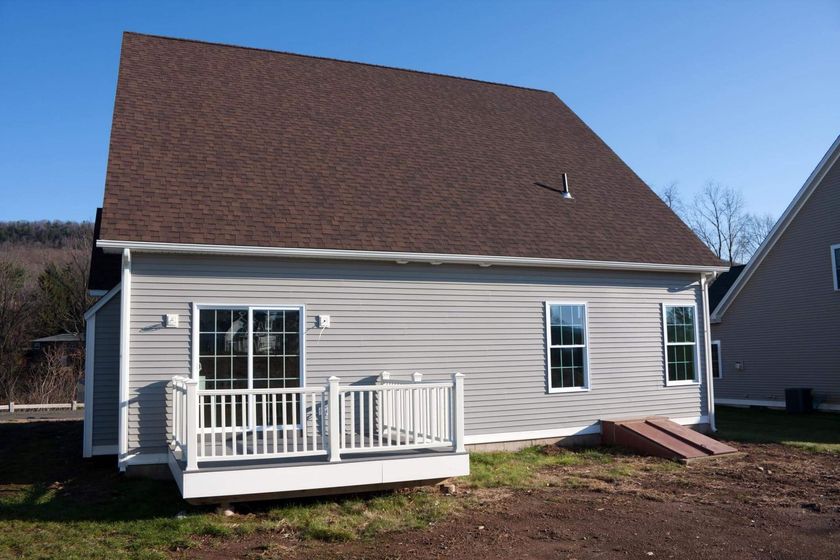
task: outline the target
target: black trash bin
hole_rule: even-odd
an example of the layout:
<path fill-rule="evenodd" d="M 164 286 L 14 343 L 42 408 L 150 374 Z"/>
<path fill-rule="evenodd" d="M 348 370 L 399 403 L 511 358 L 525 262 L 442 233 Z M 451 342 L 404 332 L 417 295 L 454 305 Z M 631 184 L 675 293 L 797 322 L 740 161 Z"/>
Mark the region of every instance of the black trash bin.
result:
<path fill-rule="evenodd" d="M 813 411 L 812 388 L 786 388 L 785 393 L 786 412 L 790 414 L 798 414 L 809 413 Z"/>

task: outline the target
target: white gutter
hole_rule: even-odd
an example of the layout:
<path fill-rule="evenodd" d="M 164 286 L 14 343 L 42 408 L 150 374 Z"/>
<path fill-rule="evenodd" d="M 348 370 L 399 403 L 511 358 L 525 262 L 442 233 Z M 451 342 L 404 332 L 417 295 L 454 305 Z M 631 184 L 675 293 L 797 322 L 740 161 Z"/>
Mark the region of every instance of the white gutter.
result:
<path fill-rule="evenodd" d="M 436 264 L 469 264 L 483 266 L 512 266 L 535 267 L 600 269 L 694 273 L 722 272 L 729 269 L 724 266 L 668 264 L 543 258 L 426 253 L 294 248 L 236 246 L 232 245 L 188 244 L 133 241 L 97 240 L 97 246 L 108 252 L 120 252 L 127 250 L 139 252 L 278 257 L 356 260 L 385 261 L 393 261 L 402 264 L 413 262 Z"/>

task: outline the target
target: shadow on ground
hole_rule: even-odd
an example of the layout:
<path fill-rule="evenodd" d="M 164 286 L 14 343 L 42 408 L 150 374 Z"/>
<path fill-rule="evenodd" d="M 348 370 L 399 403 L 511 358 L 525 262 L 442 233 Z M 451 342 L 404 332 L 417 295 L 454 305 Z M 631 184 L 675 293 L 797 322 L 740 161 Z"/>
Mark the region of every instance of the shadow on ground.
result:
<path fill-rule="evenodd" d="M 116 457 L 81 458 L 82 428 L 81 421 L 54 422 L 0 423 L 0 520 L 53 521 L 127 521 L 170 516 L 189 508 L 182 500 L 174 482 L 127 478 L 116 470 Z"/>

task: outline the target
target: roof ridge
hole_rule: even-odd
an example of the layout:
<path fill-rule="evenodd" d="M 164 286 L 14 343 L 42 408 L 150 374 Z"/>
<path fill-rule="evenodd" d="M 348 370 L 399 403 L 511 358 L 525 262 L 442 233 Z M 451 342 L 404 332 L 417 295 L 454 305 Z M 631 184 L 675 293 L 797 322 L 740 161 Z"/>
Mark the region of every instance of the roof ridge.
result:
<path fill-rule="evenodd" d="M 241 49 L 265 52 L 303 58 L 314 59 L 379 68 L 389 70 L 419 74 L 473 82 L 484 84 L 518 89 L 543 93 L 556 94 L 549 90 L 518 85 L 440 73 L 385 65 L 373 63 L 341 59 L 325 56 L 304 54 L 279 50 L 203 40 L 129 31 L 124 31 L 124 35 L 132 35 L 184 42 L 203 44 L 212 46 Z"/>

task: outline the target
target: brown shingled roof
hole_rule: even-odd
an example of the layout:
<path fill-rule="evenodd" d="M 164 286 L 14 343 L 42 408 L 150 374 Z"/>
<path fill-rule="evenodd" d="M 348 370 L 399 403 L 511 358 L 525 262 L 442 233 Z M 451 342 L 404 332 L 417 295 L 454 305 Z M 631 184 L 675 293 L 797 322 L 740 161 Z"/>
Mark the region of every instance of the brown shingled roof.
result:
<path fill-rule="evenodd" d="M 530 257 L 718 266 L 720 262 L 657 197 L 554 93 L 441 75 L 262 50 L 128 33 L 124 35 L 111 139 L 100 238 L 110 240 Z M 536 182 L 559 187 L 566 172 L 574 199 L 566 200 L 556 191 L 536 186 Z"/>

